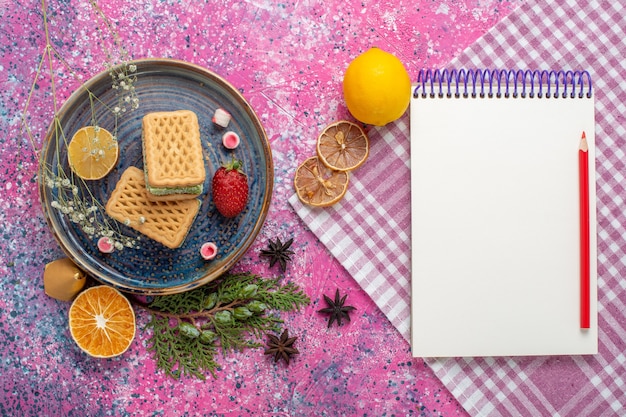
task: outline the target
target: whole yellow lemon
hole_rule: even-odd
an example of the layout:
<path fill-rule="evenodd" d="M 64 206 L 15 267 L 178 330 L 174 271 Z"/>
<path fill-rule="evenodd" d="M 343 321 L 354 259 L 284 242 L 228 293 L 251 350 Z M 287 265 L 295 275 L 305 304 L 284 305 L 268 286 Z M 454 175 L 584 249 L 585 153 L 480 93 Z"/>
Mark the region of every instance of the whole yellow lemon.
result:
<path fill-rule="evenodd" d="M 411 85 L 410 78 L 403 63 L 395 56 L 377 47 L 373 47 L 356 57 L 349 65 L 345 73 L 343 81 L 343 94 L 348 109 L 354 118 L 366 124 L 381 126 L 397 119 L 403 115 L 409 104 L 411 93 Z"/>

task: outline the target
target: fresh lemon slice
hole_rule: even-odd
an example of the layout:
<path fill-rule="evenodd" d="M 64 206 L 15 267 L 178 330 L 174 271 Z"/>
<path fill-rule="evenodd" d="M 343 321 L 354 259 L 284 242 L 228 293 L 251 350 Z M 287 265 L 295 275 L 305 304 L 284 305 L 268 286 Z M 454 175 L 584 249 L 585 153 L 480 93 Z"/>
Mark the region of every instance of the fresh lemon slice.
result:
<path fill-rule="evenodd" d="M 317 153 L 319 158 L 325 165 L 334 170 L 347 171 L 355 169 L 362 165 L 367 159 L 369 152 L 369 143 L 367 135 L 361 127 L 354 123 L 347 121 L 338 121 L 326 127 L 318 138 L 317 145 Z"/>
<path fill-rule="evenodd" d="M 106 358 L 117 356 L 125 352 L 131 344 L 135 336 L 136 327 L 134 311 L 128 299 L 115 289 L 105 285 L 88 288 L 79 294 L 72 304 L 69 311 L 69 327 L 72 338 L 82 350 L 93 357 Z"/>
<path fill-rule="evenodd" d="M 111 133 L 102 127 L 87 126 L 78 130 L 74 135 L 68 146 L 68 161 L 71 168 L 76 175 L 86 180 L 95 180 L 103 178 L 113 169 L 117 162 L 119 153 L 118 143 Z"/>
<path fill-rule="evenodd" d="M 330 169 L 320 161 L 318 157 L 311 157 L 306 160 L 297 168 L 294 179 L 294 184 L 297 195 L 302 202 L 309 205 L 319 207 L 325 207 L 334 204 L 343 198 L 347 190 L 349 181 L 349 173 L 346 171 L 339 171 Z"/>

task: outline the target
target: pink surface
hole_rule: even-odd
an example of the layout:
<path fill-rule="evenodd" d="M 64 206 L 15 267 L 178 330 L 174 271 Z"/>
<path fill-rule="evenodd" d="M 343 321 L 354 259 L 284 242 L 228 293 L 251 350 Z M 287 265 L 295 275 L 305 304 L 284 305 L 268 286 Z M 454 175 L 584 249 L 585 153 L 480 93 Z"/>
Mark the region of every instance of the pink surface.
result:
<path fill-rule="evenodd" d="M 44 222 L 38 199 L 33 152 L 19 122 L 45 46 L 39 1 L 34 0 L 0 1 L 0 124 L 2 192 L 0 199 L 0 221 L 4 227 L 0 244 L 0 353 L 0 415 L 347 415 L 389 416 L 394 415 L 466 415 L 461 407 L 422 360 L 410 358 L 410 347 L 358 285 L 300 221 L 287 201 L 292 192 L 292 178 L 296 165 L 312 153 L 318 132 L 327 124 L 348 116 L 341 97 L 342 74 L 350 60 L 373 44 L 394 53 L 404 61 L 413 80 L 419 68 L 443 66 L 522 1 L 414 1 L 302 2 L 274 4 L 268 0 L 243 2 L 117 1 L 100 2 L 103 11 L 111 20 L 131 58 L 168 57 L 190 61 L 217 72 L 241 90 L 263 122 L 271 142 L 275 167 L 275 189 L 269 216 L 259 238 L 236 268 L 266 275 L 278 273 L 257 256 L 269 238 L 294 239 L 295 260 L 288 269 L 285 277 L 303 287 L 313 303 L 301 313 L 282 315 L 291 334 L 300 336 L 297 346 L 301 353 L 286 368 L 282 362 L 275 364 L 258 349 L 216 358 L 222 364 L 216 379 L 172 381 L 155 370 L 155 362 L 145 348 L 146 335 L 140 330 L 130 350 L 116 360 L 89 359 L 71 341 L 67 327 L 68 304 L 46 297 L 41 278 L 43 265 L 63 255 Z M 52 1 L 48 9 L 52 42 L 73 70 L 86 79 L 103 70 L 108 42 L 100 42 L 96 24 L 100 21 L 87 1 Z M 36 95 L 25 118 L 39 142 L 52 118 L 49 78 L 37 79 Z M 322 294 L 332 295 L 337 287 L 348 296 L 348 303 L 358 308 L 349 324 L 326 329 L 326 317 L 315 312 L 324 305 Z M 57 96 L 61 102 L 79 85 L 57 61 Z M 138 326 L 143 327 L 149 318 L 138 310 Z"/>

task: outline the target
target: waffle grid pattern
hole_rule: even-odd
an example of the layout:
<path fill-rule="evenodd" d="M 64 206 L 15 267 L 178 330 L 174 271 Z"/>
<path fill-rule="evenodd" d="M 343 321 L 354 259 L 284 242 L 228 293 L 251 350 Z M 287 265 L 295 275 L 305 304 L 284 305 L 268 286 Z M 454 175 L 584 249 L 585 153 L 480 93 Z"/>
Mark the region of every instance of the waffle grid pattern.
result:
<path fill-rule="evenodd" d="M 203 183 L 206 175 L 203 158 L 203 153 L 197 116 L 192 111 L 184 110 L 170 112 L 157 112 L 146 115 L 143 120 L 143 143 L 147 180 L 151 187 L 189 187 Z"/>
<path fill-rule="evenodd" d="M 141 170 L 135 167 L 129 167 L 122 175 L 106 205 L 106 213 L 114 219 L 130 227 L 152 239 L 161 243 L 170 248 L 177 248 L 182 244 L 199 210 L 199 199 L 169 201 L 150 201 L 145 185 L 144 174 Z"/>

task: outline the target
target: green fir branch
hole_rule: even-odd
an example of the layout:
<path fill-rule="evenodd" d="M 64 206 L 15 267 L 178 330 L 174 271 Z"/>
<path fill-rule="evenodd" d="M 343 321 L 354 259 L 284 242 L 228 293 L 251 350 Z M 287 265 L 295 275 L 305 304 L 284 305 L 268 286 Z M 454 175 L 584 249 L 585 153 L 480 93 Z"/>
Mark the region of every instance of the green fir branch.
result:
<path fill-rule="evenodd" d="M 219 349 L 224 356 L 230 351 L 239 351 L 262 346 L 260 341 L 265 333 L 279 331 L 283 321 L 275 312 L 297 311 L 302 307 L 310 303 L 309 297 L 296 285 L 292 283 L 281 284 L 278 279 L 263 278 L 253 274 L 242 273 L 238 274 L 227 274 L 218 280 L 203 287 L 184 293 L 156 297 L 146 308 L 151 314 L 151 318 L 145 330 L 152 329 L 148 344 L 148 350 L 153 352 L 157 367 L 173 378 L 178 379 L 182 376 L 204 379 L 208 371 L 215 377 L 218 365 L 214 358 Z"/>
<path fill-rule="evenodd" d="M 192 339 L 184 337 L 174 328 L 170 327 L 169 318 L 165 317 L 153 317 L 152 320 L 148 323 L 147 328 L 152 328 L 153 334 L 151 341 L 148 346 L 148 351 L 154 351 L 158 368 L 164 370 L 167 375 L 178 380 L 181 376 L 194 377 L 204 380 L 206 372 L 210 372 L 216 378 L 215 371 L 219 366 L 213 359 L 216 352 L 216 345 L 212 343 L 204 344 L 198 338 Z"/>
<path fill-rule="evenodd" d="M 290 282 L 282 287 L 280 291 L 274 292 L 270 297 L 263 294 L 260 295 L 260 301 L 266 303 L 270 308 L 282 311 L 289 311 L 293 309 L 299 310 L 300 308 L 309 304 L 310 300 L 298 286 Z M 277 279 L 272 280 L 272 284 L 276 284 L 279 280 Z"/>

